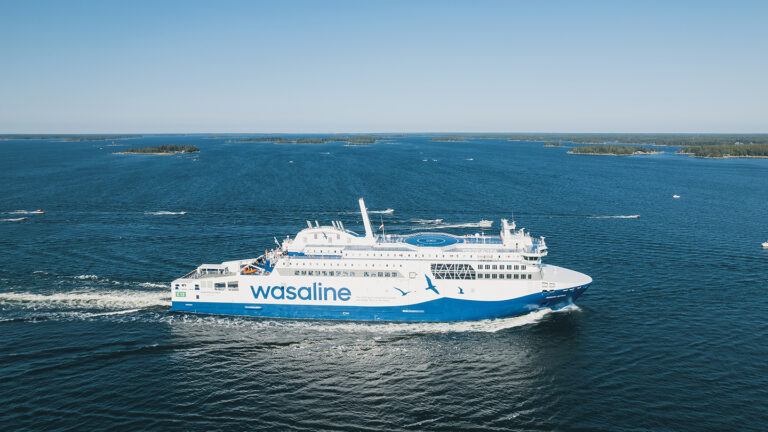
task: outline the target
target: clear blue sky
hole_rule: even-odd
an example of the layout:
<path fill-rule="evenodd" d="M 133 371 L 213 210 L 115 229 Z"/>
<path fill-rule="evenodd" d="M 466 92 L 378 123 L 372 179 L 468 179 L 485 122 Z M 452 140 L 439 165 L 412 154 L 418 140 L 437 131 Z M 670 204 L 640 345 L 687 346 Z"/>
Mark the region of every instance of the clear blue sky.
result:
<path fill-rule="evenodd" d="M 768 132 L 768 1 L 609 1 L 601 2 L 555 1 L 326 1 L 4 1 L 0 2 L 0 133 L 211 132 L 383 132 L 454 131 L 623 132 Z"/>

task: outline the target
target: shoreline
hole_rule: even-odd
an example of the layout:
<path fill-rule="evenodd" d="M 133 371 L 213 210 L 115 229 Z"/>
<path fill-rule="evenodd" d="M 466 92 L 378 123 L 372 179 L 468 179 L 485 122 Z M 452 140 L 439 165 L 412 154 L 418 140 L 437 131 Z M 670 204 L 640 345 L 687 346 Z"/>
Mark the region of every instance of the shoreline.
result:
<path fill-rule="evenodd" d="M 586 153 L 574 152 L 570 149 L 566 154 L 584 155 L 591 156 L 589 155 L 604 156 L 621 156 L 625 157 L 639 155 L 647 155 L 660 154 L 664 153 L 663 151 L 645 152 L 635 152 L 631 154 L 627 154 L 605 153 Z"/>
<path fill-rule="evenodd" d="M 114 152 L 110 154 L 117 155 L 123 155 L 127 154 L 134 155 L 170 155 L 183 154 L 187 154 L 200 153 L 198 152 L 145 152 Z"/>
<path fill-rule="evenodd" d="M 694 153 L 679 152 L 675 153 L 681 155 L 686 155 L 693 158 L 710 159 L 741 159 L 758 158 L 756 159 L 764 158 L 768 158 L 768 156 L 733 156 L 729 155 L 723 156 L 696 156 Z"/>

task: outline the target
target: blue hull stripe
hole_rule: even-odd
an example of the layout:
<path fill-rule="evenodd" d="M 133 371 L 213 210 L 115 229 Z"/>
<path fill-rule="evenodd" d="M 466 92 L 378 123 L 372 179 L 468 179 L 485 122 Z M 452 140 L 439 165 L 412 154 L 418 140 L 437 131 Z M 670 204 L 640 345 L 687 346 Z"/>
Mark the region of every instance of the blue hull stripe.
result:
<path fill-rule="evenodd" d="M 463 321 L 500 318 L 525 314 L 535 310 L 546 308 L 559 309 L 572 303 L 589 287 L 588 285 L 569 289 L 552 291 L 545 293 L 538 293 L 514 299 L 499 301 L 479 301 L 444 298 L 411 305 L 374 307 L 366 306 L 274 304 L 262 303 L 234 303 L 183 301 L 172 301 L 172 311 L 206 314 L 238 315 L 258 317 L 304 319 L 352 320 L 371 321 L 437 322 L 454 321 Z"/>

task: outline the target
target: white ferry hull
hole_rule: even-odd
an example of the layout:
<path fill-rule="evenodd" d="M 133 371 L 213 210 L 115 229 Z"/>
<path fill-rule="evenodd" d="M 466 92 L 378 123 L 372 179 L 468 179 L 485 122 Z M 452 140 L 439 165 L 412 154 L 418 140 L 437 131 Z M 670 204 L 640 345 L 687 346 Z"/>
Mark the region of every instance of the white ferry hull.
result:
<path fill-rule="evenodd" d="M 545 308 L 557 309 L 573 303 L 593 282 L 589 276 L 564 268 L 543 264 L 540 259 L 547 255 L 547 247 L 543 237 L 537 239 L 504 218 L 498 237 L 478 233 L 463 236 L 443 233 L 374 234 L 362 197 L 359 201 L 365 236 L 346 229 L 340 220 L 324 226 L 307 221 L 307 228 L 281 242 L 274 238 L 278 247 L 257 258 L 203 265 L 172 283 L 172 311 L 277 318 L 381 321 L 432 322 L 480 320 L 514 316 Z"/>
<path fill-rule="evenodd" d="M 591 285 L 591 277 L 556 266 L 544 266 L 551 282 L 532 281 L 486 282 L 479 280 L 433 280 L 426 275 L 416 280 L 401 281 L 393 284 L 384 280 L 326 279 L 326 284 L 310 281 L 306 278 L 271 278 L 267 276 L 244 276 L 213 278 L 211 284 L 237 281 L 237 292 L 226 288 L 220 291 L 194 289 L 195 284 L 177 280 L 178 289 L 173 289 L 172 311 L 205 314 L 233 315 L 272 318 L 375 321 L 434 322 L 466 321 L 501 318 L 521 315 L 545 308 L 556 309 L 572 304 Z"/>

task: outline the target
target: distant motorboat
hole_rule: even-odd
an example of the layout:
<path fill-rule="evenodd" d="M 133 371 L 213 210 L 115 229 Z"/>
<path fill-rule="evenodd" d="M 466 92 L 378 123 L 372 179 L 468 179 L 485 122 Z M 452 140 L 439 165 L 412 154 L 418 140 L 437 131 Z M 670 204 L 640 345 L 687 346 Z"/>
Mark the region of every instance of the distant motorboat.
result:
<path fill-rule="evenodd" d="M 768 249 L 768 241 L 762 243 L 762 247 L 765 249 Z"/>
<path fill-rule="evenodd" d="M 676 194 L 672 196 L 674 197 L 672 198 L 676 199 L 680 198 L 680 196 Z"/>
<path fill-rule="evenodd" d="M 43 214 L 46 212 L 40 209 L 39 209 L 31 212 L 29 213 L 36 214 Z"/>

